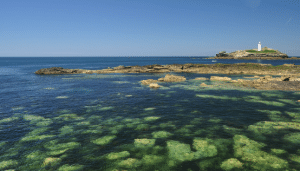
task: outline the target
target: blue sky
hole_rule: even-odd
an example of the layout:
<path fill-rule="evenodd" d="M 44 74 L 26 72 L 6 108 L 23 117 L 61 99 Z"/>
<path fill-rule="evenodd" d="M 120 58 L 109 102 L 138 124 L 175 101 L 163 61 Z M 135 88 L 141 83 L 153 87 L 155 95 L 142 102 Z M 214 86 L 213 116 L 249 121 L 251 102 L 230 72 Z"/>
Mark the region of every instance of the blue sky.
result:
<path fill-rule="evenodd" d="M 256 48 L 259 41 L 265 46 L 278 50 L 291 56 L 300 56 L 300 35 L 299 0 L 0 0 L 0 57 L 19 56 L 137 56 L 212 56 L 223 50 L 230 52 L 238 50 Z"/>

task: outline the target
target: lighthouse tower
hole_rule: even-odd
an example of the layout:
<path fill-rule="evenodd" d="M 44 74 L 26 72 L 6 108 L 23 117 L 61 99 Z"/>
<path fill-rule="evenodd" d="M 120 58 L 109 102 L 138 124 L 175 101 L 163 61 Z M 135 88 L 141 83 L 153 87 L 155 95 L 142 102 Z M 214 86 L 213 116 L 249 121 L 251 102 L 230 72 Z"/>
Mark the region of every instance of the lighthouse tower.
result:
<path fill-rule="evenodd" d="M 261 51 L 261 43 L 259 41 L 258 47 L 258 51 Z"/>

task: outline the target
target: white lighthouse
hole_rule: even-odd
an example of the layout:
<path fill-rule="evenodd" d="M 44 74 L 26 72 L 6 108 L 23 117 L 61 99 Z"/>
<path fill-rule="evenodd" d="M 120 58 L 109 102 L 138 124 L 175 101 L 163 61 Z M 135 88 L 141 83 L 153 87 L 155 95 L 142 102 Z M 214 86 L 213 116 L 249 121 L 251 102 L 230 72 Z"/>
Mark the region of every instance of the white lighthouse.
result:
<path fill-rule="evenodd" d="M 261 43 L 259 41 L 258 47 L 258 51 L 261 51 Z"/>

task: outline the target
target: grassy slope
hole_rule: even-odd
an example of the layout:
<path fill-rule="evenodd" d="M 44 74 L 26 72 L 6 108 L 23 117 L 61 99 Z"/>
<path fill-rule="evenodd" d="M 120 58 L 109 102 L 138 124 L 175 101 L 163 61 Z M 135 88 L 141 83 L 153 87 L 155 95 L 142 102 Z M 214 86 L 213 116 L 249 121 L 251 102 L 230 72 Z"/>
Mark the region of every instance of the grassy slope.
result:
<path fill-rule="evenodd" d="M 260 51 L 250 50 L 246 50 L 246 52 L 255 53 L 275 53 L 278 51 L 272 50 L 268 50 Z"/>

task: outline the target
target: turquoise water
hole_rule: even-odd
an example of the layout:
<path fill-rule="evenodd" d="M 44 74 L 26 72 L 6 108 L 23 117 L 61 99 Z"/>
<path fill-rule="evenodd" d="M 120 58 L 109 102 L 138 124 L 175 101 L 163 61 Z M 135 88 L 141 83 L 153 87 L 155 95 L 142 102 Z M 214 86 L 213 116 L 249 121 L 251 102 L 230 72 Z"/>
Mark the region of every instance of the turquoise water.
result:
<path fill-rule="evenodd" d="M 1 67 L 0 72 L 1 83 L 0 112 L 0 170 L 138 170 L 152 171 L 157 170 L 208 170 L 300 170 L 300 142 L 299 97 L 300 93 L 292 91 L 264 91 L 247 88 L 236 87 L 227 82 L 192 80 L 196 77 L 227 76 L 233 79 L 242 79 L 243 75 L 202 74 L 184 73 L 171 73 L 176 75 L 185 76 L 188 81 L 177 83 L 159 83 L 162 87 L 158 89 L 151 89 L 147 86 L 141 85 L 139 81 L 147 79 L 156 79 L 164 77 L 167 73 L 153 74 L 119 74 L 37 75 L 33 74 L 38 69 L 58 66 L 66 68 L 95 69 L 100 69 L 122 65 L 126 66 L 139 65 L 185 63 L 211 63 L 211 60 L 199 58 L 59 58 L 0 58 Z M 284 63 L 295 63 L 298 61 L 260 61 L 264 63 L 270 63 L 277 65 Z M 206 87 L 199 86 L 203 82 L 210 86 Z"/>

